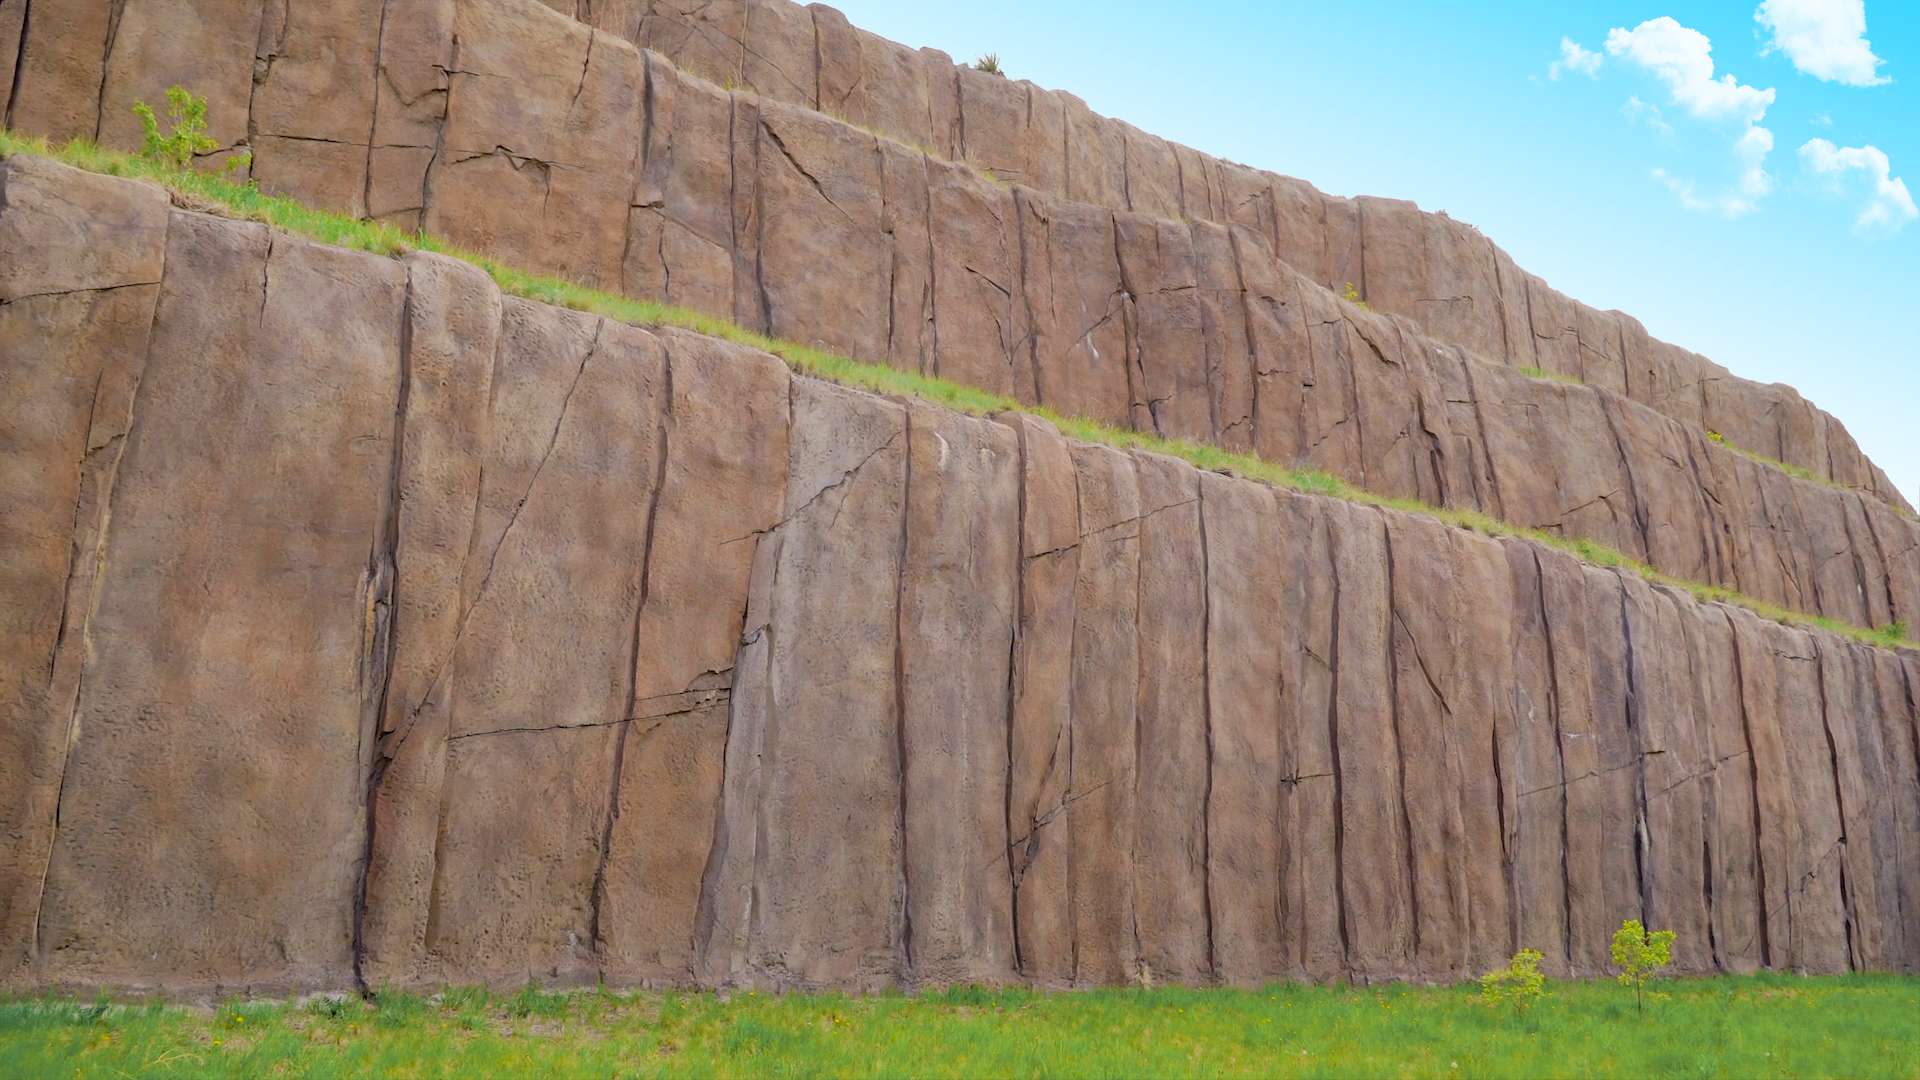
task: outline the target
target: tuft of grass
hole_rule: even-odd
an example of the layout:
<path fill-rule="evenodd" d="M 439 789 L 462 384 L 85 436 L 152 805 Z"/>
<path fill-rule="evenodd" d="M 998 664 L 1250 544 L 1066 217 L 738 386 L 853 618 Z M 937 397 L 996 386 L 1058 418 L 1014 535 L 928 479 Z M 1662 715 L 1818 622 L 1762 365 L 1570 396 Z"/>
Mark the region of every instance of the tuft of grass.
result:
<path fill-rule="evenodd" d="M 1767 604 L 1726 588 L 1673 577 L 1595 541 L 1516 526 L 1475 510 L 1436 507 L 1411 499 L 1381 496 L 1322 471 L 1289 467 L 1193 440 L 1164 438 L 1056 412 L 934 376 L 856 360 L 833 353 L 747 331 L 732 322 L 688 309 L 611 294 L 554 277 L 529 273 L 455 247 L 435 237 L 315 209 L 215 174 L 178 170 L 78 140 L 59 145 L 0 129 L 0 158 L 16 153 L 34 154 L 97 173 L 145 180 L 163 186 L 186 208 L 262 223 L 326 243 L 390 257 L 421 249 L 459 258 L 485 270 L 504 293 L 643 327 L 674 326 L 772 353 L 803 374 L 885 395 L 917 398 L 973 417 L 1022 412 L 1046 419 L 1071 438 L 1169 455 L 1206 470 L 1234 475 L 1289 490 L 1430 516 L 1450 525 L 1487 535 L 1523 538 L 1562 550 L 1589 564 L 1631 570 L 1653 583 L 1687 591 L 1697 600 L 1743 607 L 1764 618 L 1791 625 L 1814 626 L 1866 644 L 1891 647 L 1910 644 L 1904 625 L 1872 629 Z"/>
<path fill-rule="evenodd" d="M 972 66 L 976 70 L 1004 77 L 1006 76 L 997 53 L 989 52 L 978 57 Z"/>
<path fill-rule="evenodd" d="M 0 999 L 0 1076 L 256 1077 L 673 1076 L 1308 1076 L 1788 1076 L 1913 1077 L 1920 1057 L 1920 979 L 1895 975 L 1798 976 L 1771 974 L 1662 981 L 1636 1017 L 1633 990 L 1608 980 L 1549 983 L 1526 1011 L 1488 1008 L 1474 983 L 1437 987 L 1273 984 L 1260 989 L 1117 989 L 1059 992 L 1000 987 L 963 987 L 917 995 L 561 991 L 549 1012 L 522 1014 L 512 1004 L 521 995 L 449 988 L 383 1023 L 357 999 L 334 1015 L 287 1001 L 231 1001 L 210 1012 L 151 1003 L 87 1004 L 59 997 Z"/>
<path fill-rule="evenodd" d="M 1709 432 L 1718 444 L 1765 466 L 1777 469 L 1799 479 L 1849 493 L 1862 494 L 1858 490 L 1819 474 L 1808 468 L 1791 464 L 1748 450 L 1729 441 L 1715 432 Z M 1902 517 L 1914 520 L 1914 516 L 1902 507 L 1891 504 L 1883 504 Z"/>
<path fill-rule="evenodd" d="M 1585 385 L 1583 381 L 1576 377 L 1557 374 L 1535 366 L 1523 366 L 1518 369 L 1520 374 L 1528 378 L 1554 381 L 1571 385 Z"/>

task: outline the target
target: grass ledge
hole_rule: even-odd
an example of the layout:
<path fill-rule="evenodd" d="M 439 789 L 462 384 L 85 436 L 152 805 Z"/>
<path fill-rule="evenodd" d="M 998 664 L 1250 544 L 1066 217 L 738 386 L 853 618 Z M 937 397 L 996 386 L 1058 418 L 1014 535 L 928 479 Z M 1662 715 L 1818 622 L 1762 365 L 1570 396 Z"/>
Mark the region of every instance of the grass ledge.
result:
<path fill-rule="evenodd" d="M 1737 606 L 1779 623 L 1823 629 L 1859 643 L 1886 648 L 1911 647 L 1906 624 L 1869 628 L 1761 602 L 1731 589 L 1673 577 L 1600 543 L 1514 525 L 1474 510 L 1436 507 L 1415 500 L 1380 496 L 1322 471 L 1291 468 L 1192 440 L 1163 438 L 1059 413 L 940 378 L 874 364 L 750 332 L 729 321 L 682 308 L 620 296 L 553 277 L 529 273 L 457 248 L 433 236 L 317 209 L 214 174 L 171 169 L 157 162 L 108 150 L 80 139 L 62 145 L 0 129 L 0 159 L 18 153 L 40 156 L 91 172 L 152 182 L 166 189 L 181 208 L 261 223 L 325 243 L 393 258 L 420 249 L 467 261 L 485 270 L 504 293 L 639 326 L 672 326 L 743 344 L 775 355 L 805 374 L 876 393 L 915 398 L 976 417 L 1017 411 L 1044 418 L 1074 439 L 1170 455 L 1200 468 L 1266 483 L 1275 487 L 1399 511 L 1426 514 L 1449 525 L 1490 536 L 1523 538 L 1563 551 L 1590 565 L 1631 570 L 1650 582 L 1683 590 L 1702 602 Z M 1831 485 L 1813 474 L 1748 454 L 1766 464 Z"/>

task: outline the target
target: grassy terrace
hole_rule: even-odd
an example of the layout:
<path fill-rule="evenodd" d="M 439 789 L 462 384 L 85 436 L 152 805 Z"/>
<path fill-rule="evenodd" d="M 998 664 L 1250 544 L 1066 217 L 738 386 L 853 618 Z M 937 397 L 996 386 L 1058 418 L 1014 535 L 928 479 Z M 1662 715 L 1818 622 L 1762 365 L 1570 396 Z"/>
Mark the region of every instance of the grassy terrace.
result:
<path fill-rule="evenodd" d="M 1525 1015 L 1482 1004 L 1471 986 L 1432 988 L 1274 985 L 1261 990 L 1106 990 L 1066 993 L 968 988 L 906 996 L 712 994 L 448 990 L 430 997 L 384 992 L 371 1000 L 233 1001 L 214 1009 L 49 999 L 0 1000 L 0 1073 L 10 1077 L 539 1077 L 922 1076 L 928 1077 L 1263 1076 L 1539 1077 L 1543 1076 L 1920 1077 L 1920 981 L 1910 977 L 1761 975 L 1661 982 L 1638 1014 L 1630 990 L 1610 982 L 1550 983 L 1547 997 Z"/>
<path fill-rule="evenodd" d="M 1701 601 L 1733 604 L 1782 623 L 1818 627 L 1860 642 L 1883 647 L 1911 645 L 1905 625 L 1867 628 L 1766 604 L 1729 589 L 1671 577 L 1604 545 L 1512 525 L 1473 510 L 1433 507 L 1415 500 L 1390 498 L 1369 492 L 1324 472 L 1290 468 L 1189 440 L 1170 440 L 1053 412 L 939 378 L 867 363 L 746 331 L 731 322 L 685 309 L 610 294 L 552 277 L 530 274 L 460 250 L 430 235 L 405 233 L 390 226 L 314 209 L 214 174 L 175 171 L 159 163 L 102 149 L 84 141 L 55 145 L 0 129 L 0 157 L 20 152 L 44 156 L 91 172 L 149 180 L 173 192 L 178 204 L 199 211 L 263 223 L 322 242 L 392 257 L 414 249 L 438 252 L 473 263 L 488 272 L 505 293 L 640 326 L 670 325 L 752 346 L 778 356 L 802 373 L 879 393 L 914 397 L 973 416 L 1016 411 L 1043 417 L 1074 439 L 1153 451 L 1181 458 L 1202 469 L 1226 472 L 1288 489 L 1429 515 L 1452 525 L 1489 535 L 1524 537 L 1562 550 L 1591 565 L 1630 568 L 1651 582 L 1682 588 Z"/>

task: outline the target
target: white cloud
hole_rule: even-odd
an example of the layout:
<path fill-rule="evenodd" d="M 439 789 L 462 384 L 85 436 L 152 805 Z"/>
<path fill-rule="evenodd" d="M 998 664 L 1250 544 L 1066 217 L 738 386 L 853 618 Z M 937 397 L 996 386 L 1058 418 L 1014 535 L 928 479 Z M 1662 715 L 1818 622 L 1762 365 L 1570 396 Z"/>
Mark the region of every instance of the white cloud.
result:
<path fill-rule="evenodd" d="M 1648 21 L 1630 31 L 1618 27 L 1609 32 L 1606 47 L 1608 53 L 1645 67 L 1667 84 L 1675 103 L 1686 107 L 1691 114 L 1702 119 L 1741 119 L 1751 123 L 1759 122 L 1776 97 L 1773 89 L 1760 90 L 1739 83 L 1731 73 L 1715 80 L 1710 41 L 1704 34 L 1683 26 L 1668 16 Z"/>
<path fill-rule="evenodd" d="M 1773 177 L 1764 170 L 1764 160 L 1774 147 L 1774 136 L 1768 129 L 1756 126 L 1748 128 L 1735 145 L 1735 155 L 1744 165 L 1740 180 L 1740 190 L 1744 196 L 1756 200 L 1772 191 L 1775 185 Z"/>
<path fill-rule="evenodd" d="M 1813 115 L 1810 120 L 1810 123 L 1815 126 L 1831 127 L 1833 122 L 1829 113 L 1821 112 Z"/>
<path fill-rule="evenodd" d="M 1892 81 L 1877 75 L 1877 68 L 1885 62 L 1874 55 L 1865 36 L 1866 28 L 1864 0 L 1763 0 L 1754 18 L 1773 33 L 1766 51 L 1776 48 L 1786 53 L 1798 70 L 1822 80 L 1853 86 L 1872 86 Z"/>
<path fill-rule="evenodd" d="M 1657 168 L 1653 172 L 1653 176 L 1666 186 L 1678 199 L 1685 208 L 1696 212 L 1716 214 L 1731 219 L 1741 217 L 1759 208 L 1757 200 L 1737 192 L 1728 192 L 1712 196 L 1698 195 L 1697 186 L 1693 181 L 1674 177 L 1663 169 Z M 1771 178 L 1768 176 L 1768 188 L 1771 189 Z"/>
<path fill-rule="evenodd" d="M 1637 95 L 1632 95 L 1622 108 L 1622 112 L 1631 120 L 1644 120 L 1654 130 L 1664 137 L 1671 136 L 1674 128 L 1665 122 L 1658 107 L 1641 100 Z"/>
<path fill-rule="evenodd" d="M 1587 75 L 1591 78 L 1597 78 L 1598 71 L 1604 60 L 1602 54 L 1584 48 L 1567 37 L 1563 37 L 1561 44 L 1561 58 L 1549 64 L 1549 79 L 1557 82 L 1564 70 Z"/>
<path fill-rule="evenodd" d="M 1732 147 L 1740 171 L 1734 189 L 1718 196 L 1700 197 L 1693 182 L 1670 176 L 1663 168 L 1654 173 L 1687 208 L 1736 218 L 1758 208 L 1759 200 L 1774 190 L 1775 180 L 1763 165 L 1774 144 L 1773 133 L 1759 124 L 1775 100 L 1776 90 L 1742 85 L 1731 73 L 1716 79 L 1709 37 L 1666 16 L 1644 22 L 1632 30 L 1617 27 L 1609 32 L 1606 44 L 1607 53 L 1648 70 L 1666 85 L 1673 103 L 1700 120 L 1738 123 L 1741 127 Z M 1664 134 L 1671 131 L 1655 108 L 1635 98 L 1628 100 L 1629 116 L 1649 115 L 1649 123 Z"/>
<path fill-rule="evenodd" d="M 1801 147 L 1798 153 L 1804 166 L 1838 189 L 1856 173 L 1864 174 L 1872 185 L 1872 195 L 1856 221 L 1856 230 L 1867 235 L 1894 233 L 1920 217 L 1920 211 L 1902 180 L 1890 176 L 1890 161 L 1884 152 L 1871 145 L 1859 147 L 1837 147 L 1827 140 L 1815 138 Z"/>

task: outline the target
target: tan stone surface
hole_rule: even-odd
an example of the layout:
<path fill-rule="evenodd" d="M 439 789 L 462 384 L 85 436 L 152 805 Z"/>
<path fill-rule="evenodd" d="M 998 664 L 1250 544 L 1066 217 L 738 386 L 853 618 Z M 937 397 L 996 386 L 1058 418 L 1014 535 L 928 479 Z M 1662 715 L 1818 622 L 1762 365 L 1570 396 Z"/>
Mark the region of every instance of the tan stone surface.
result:
<path fill-rule="evenodd" d="M 1124 293 L 1112 212 L 1100 208 L 1040 198 L 1024 188 L 1015 190 L 1014 201 L 1019 220 L 1020 291 L 1014 302 L 1015 324 L 1021 327 L 1015 358 L 1015 389 L 1021 398 L 1043 404 L 1066 416 L 1085 417 L 1120 426 L 1129 423 L 1133 399 L 1129 378 Z"/>
<path fill-rule="evenodd" d="M 671 397 L 663 396 L 659 489 L 647 527 L 647 566 L 637 619 L 632 699 L 597 911 L 603 976 L 627 981 L 693 979 L 701 884 L 715 835 L 715 812 L 720 799 L 733 666 L 740 643 L 756 537 L 777 526 L 785 502 L 790 376 L 784 364 L 745 348 L 670 329 L 662 332 Z M 727 499 L 707 498 L 711 491 L 726 491 Z"/>
<path fill-rule="evenodd" d="M 1786 387 L 1750 383 L 1699 357 L 1650 338 L 1631 317 L 1583 306 L 1521 270 L 1472 226 L 1397 200 L 1329 198 L 1302 183 L 1165 142 L 1093 113 L 1075 96 L 974 71 L 936 50 L 911 50 L 850 26 L 837 10 L 774 0 L 572 2 L 529 0 L 427 0 L 403 5 L 341 0 L 320 7 L 241 3 L 232 13 L 186 11 L 177 0 L 135 0 L 118 18 L 93 6 L 42 0 L 20 57 L 15 123 L 30 132 L 93 134 L 126 146 L 137 134 L 124 107 L 142 86 L 151 97 L 181 71 L 208 85 L 222 142 L 251 139 L 260 181 L 269 188 L 416 229 L 424 222 L 515 261 L 655 297 L 681 292 L 697 307 L 765 329 L 766 312 L 746 296 L 716 295 L 731 259 L 734 277 L 754 277 L 761 231 L 750 184 L 706 182 L 700 193 L 735 218 L 714 252 L 674 230 L 637 178 L 631 136 L 664 146 L 676 118 L 645 101 L 623 40 L 657 51 L 709 91 L 811 109 L 1081 205 L 1246 229 L 1257 245 L 1338 294 L 1350 284 L 1378 311 L 1408 319 L 1424 334 L 1510 368 L 1536 366 L 1587 382 L 1903 509 L 1907 503 L 1838 423 Z M 858 304 L 820 338 L 853 350 L 889 333 L 883 313 Z M 727 135 L 727 173 L 761 168 L 756 141 Z M 887 227 L 851 241 L 865 253 L 897 234 Z M 635 197 L 632 227 L 615 228 L 619 198 Z M 497 214 L 492 206 L 537 204 L 540 213 Z M 1240 447 L 1233 418 L 1221 434 Z M 257 93 L 248 84 L 249 65 L 260 71 Z M 437 189 L 443 210 L 423 209 Z M 671 288 L 675 263 L 687 288 Z M 468 100 L 449 111 L 449 92 Z"/>
<path fill-rule="evenodd" d="M 644 91 L 641 59 L 632 47 L 524 0 L 462 0 L 456 5 L 453 32 L 459 44 L 458 67 L 449 72 L 447 119 L 426 181 L 429 197 L 421 223 L 427 230 L 481 253 L 507 258 L 528 269 L 556 274 L 598 288 L 620 287 L 627 217 L 637 162 Z"/>
<path fill-rule="evenodd" d="M 253 90 L 249 113 L 249 133 L 254 156 L 251 174 L 265 192 L 286 192 L 323 208 L 367 217 L 366 188 L 378 82 L 373 76 L 380 65 L 383 21 L 391 4 L 386 0 L 331 0 L 322 4 L 268 4 L 260 31 L 265 75 Z"/>
<path fill-rule="evenodd" d="M 1072 762 L 1072 655 L 1080 525 L 1078 486 L 1065 440 L 1048 424 L 1023 414 L 1010 418 L 1019 435 L 1022 458 L 1022 527 L 1019 618 L 1013 652 L 1009 781 L 1009 809 L 1017 938 L 1022 976 L 1045 985 L 1062 985 L 1073 979 L 1073 949 L 1069 889 L 1068 823 Z"/>
<path fill-rule="evenodd" d="M 1283 772 L 1281 698 L 1281 623 L 1272 616 L 1282 608 L 1282 565 L 1267 543 L 1277 520 L 1273 493 L 1263 487 L 1204 473 L 1200 476 L 1207 573 L 1206 679 L 1211 754 L 1207 814 L 1208 897 L 1210 902 L 1214 970 L 1220 982 L 1255 987 L 1282 975 L 1282 928 L 1274 883 L 1281 880 L 1282 841 L 1278 830 Z"/>
<path fill-rule="evenodd" d="M 433 254 L 384 259 L 176 210 L 155 190 L 20 158 L 7 162 L 0 222 L 0 377 L 30 405 L 0 420 L 0 470 L 15 478 L 0 540 L 0 628 L 16 646 L 5 672 L 0 935 L 9 986 L 282 990 L 457 981 L 851 988 L 1021 982 L 1064 985 L 1464 978 L 1535 946 L 1553 973 L 1607 974 L 1607 935 L 1629 915 L 1677 931 L 1680 970 L 1914 968 L 1915 659 L 1711 604 L 1523 539 L 1480 537 L 1422 516 L 1283 491 L 1164 458 L 1073 442 L 1031 415 L 979 419 L 794 376 L 775 357 L 680 330 L 646 331 L 501 295 L 481 270 Z M 1775 567 L 1758 585 L 1872 618 L 1900 615 L 1915 589 L 1897 514 L 1716 449 L 1615 395 L 1510 376 L 1330 298 L 1294 337 L 1289 307 L 1316 295 L 1278 266 L 1250 276 L 1253 225 L 1224 233 L 1236 307 L 1266 313 L 1255 389 L 1317 394 L 1304 365 L 1365 350 L 1408 388 L 1403 413 L 1348 402 L 1368 469 L 1449 498 L 1499 479 L 1499 500 L 1680 558 L 1694 522 L 1747 535 L 1725 565 Z M 1495 446 L 1475 397 L 1531 421 Z M 885 178 L 934 163 L 905 151 L 878 159 Z M 1699 467 L 1705 517 L 1695 518 L 1680 466 Z"/>
<path fill-rule="evenodd" d="M 1142 967 L 1152 980 L 1204 983 L 1212 973 L 1207 883 L 1206 792 L 1210 776 L 1206 644 L 1208 553 L 1202 534 L 1199 475 L 1179 460 L 1139 452 L 1135 458 L 1140 503 L 1138 639 L 1140 674 L 1136 703 L 1139 737 L 1135 800 L 1139 811 L 1135 849 L 1135 901 Z"/>
<path fill-rule="evenodd" d="M 251 130 L 250 103 L 256 54 L 266 7 L 257 0 L 130 0 L 117 6 L 105 52 L 104 82 L 97 97 L 99 111 L 95 136 L 104 144 L 137 148 L 141 142 L 141 122 L 132 112 L 134 102 L 144 100 L 165 120 L 167 89 L 178 84 L 207 101 L 206 133 L 224 149 L 245 141 Z M 86 86 L 68 86 L 69 91 L 85 92 Z"/>
<path fill-rule="evenodd" d="M 1134 895 L 1137 804 L 1138 576 L 1140 501 L 1132 460 L 1126 453 L 1108 446 L 1077 444 L 1070 449 L 1079 493 L 1080 527 L 1071 650 L 1071 765 L 1066 822 L 1070 854 L 1069 880 L 1075 983 L 1086 987 L 1129 982 L 1138 972 L 1138 937 Z"/>
<path fill-rule="evenodd" d="M 108 507 L 145 360 L 167 243 L 169 208 L 159 189 L 113 182 L 37 159 L 17 156 L 0 165 L 0 348 L 0 391 L 9 403 L 0 433 L 0 592 L 9 598 L 0 617 L 0 817 L 7 839 L 0 857 L 0 980 L 20 974 L 32 958 L 42 889 L 72 732 L 74 704 Z M 51 250 L 72 257 L 48 260 L 36 255 Z"/>
<path fill-rule="evenodd" d="M 368 553 L 380 536 L 388 491 L 405 273 L 397 264 L 279 236 L 259 227 L 177 213 L 169 231 L 166 272 L 96 571 L 70 749 L 36 937 L 40 978 L 52 982 L 182 986 L 343 987 L 352 979 L 352 910 L 364 835 L 359 753 L 367 672 Z"/>
<path fill-rule="evenodd" d="M 1015 202 L 1012 194 L 960 166 L 929 159 L 926 167 L 932 258 L 932 309 L 935 313 L 932 374 L 1011 397 L 1031 392 L 1017 382 L 1014 297 L 1020 265 Z"/>
<path fill-rule="evenodd" d="M 390 608 L 385 695 L 370 775 L 369 848 L 360 927 L 361 975 L 373 982 L 418 983 L 434 976 L 426 950 L 452 701 L 449 671 L 469 608 L 463 586 L 473 557 L 475 514 L 491 427 L 488 410 L 503 303 L 491 279 L 468 263 L 419 252 L 409 256 L 404 407 L 395 483 L 400 502 L 391 537 Z"/>
<path fill-rule="evenodd" d="M 755 301 L 762 306 L 771 335 L 871 362 L 884 362 L 889 356 L 892 253 L 885 230 L 881 157 L 874 137 L 807 111 L 765 100 L 759 109 L 757 199 L 760 220 Z"/>
<path fill-rule="evenodd" d="M 1020 458 L 1017 432 L 999 423 L 963 417 L 916 401 L 908 406 L 905 522 L 899 600 L 898 697 L 902 775 L 906 957 L 915 985 L 1006 983 L 1017 978 L 1007 808 L 1008 723 L 1007 696 L 1017 604 L 1020 512 Z"/>

